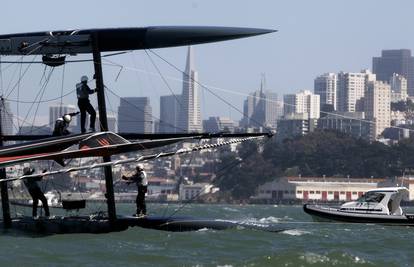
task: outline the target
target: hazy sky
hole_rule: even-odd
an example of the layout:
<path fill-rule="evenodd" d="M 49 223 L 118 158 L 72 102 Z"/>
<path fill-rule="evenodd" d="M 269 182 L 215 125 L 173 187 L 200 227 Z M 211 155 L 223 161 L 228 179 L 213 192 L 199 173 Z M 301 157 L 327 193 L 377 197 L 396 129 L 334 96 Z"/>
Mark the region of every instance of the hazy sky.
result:
<path fill-rule="evenodd" d="M 259 88 L 261 72 L 266 74 L 267 89 L 277 92 L 281 96 L 285 93 L 306 89 L 313 89 L 313 80 L 316 75 L 327 72 L 358 71 L 364 68 L 371 68 L 372 57 L 380 55 L 382 49 L 414 48 L 414 34 L 412 14 L 414 1 L 349 0 L 345 1 L 314 0 L 310 1 L 282 1 L 268 0 L 264 1 L 218 0 L 201 1 L 191 0 L 161 1 L 157 0 L 145 1 L 134 0 L 128 1 L 55 1 L 43 0 L 39 1 L 3 1 L 1 11 L 1 34 L 22 32 L 86 28 L 164 25 L 201 25 L 251 27 L 277 29 L 277 33 L 246 39 L 194 46 L 195 62 L 201 83 L 211 86 L 246 94 Z M 158 76 L 144 50 L 108 59 L 126 66 L 116 80 L 120 68 L 105 66 L 105 84 L 121 96 L 150 96 L 154 115 L 159 116 L 159 95 L 170 94 L 169 90 Z M 93 76 L 91 63 L 82 63 L 56 68 L 42 98 L 49 99 L 74 89 L 75 84 L 83 73 Z M 7 98 L 16 99 L 18 93 L 21 100 L 33 100 L 41 88 L 41 79 L 44 67 L 40 65 L 29 69 L 20 85 Z M 242 116 L 205 91 L 201 100 L 203 117 L 218 115 L 229 116 L 237 120 Z M 151 56 L 166 77 L 170 86 L 177 94 L 181 92 L 181 74 L 153 56 Z M 155 51 L 183 70 L 185 64 L 186 48 L 168 48 Z M 16 83 L 18 74 L 26 69 L 15 65 L 3 71 L 2 90 L 7 93 Z M 217 91 L 223 97 L 241 109 L 244 96 Z M 38 107 L 39 118 L 37 123 L 42 122 L 47 114 L 47 102 Z M 109 109 L 116 110 L 119 99 L 109 94 Z M 24 118 L 30 106 L 21 104 L 19 108 L 19 116 Z M 76 104 L 76 96 L 72 94 L 62 102 Z M 28 117 L 33 116 L 36 110 L 35 105 Z M 17 114 L 17 105 L 13 103 L 13 111 Z"/>

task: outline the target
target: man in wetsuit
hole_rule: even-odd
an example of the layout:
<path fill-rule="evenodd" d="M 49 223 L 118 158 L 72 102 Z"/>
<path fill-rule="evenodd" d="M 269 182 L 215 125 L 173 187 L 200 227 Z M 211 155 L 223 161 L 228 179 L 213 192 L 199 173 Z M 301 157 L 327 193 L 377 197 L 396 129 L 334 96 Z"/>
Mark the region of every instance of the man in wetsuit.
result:
<path fill-rule="evenodd" d="M 33 200 L 32 210 L 32 214 L 33 218 L 37 218 L 37 209 L 39 200 L 41 201 L 45 212 L 45 216 L 48 217 L 50 216 L 49 208 L 48 205 L 47 200 L 45 196 L 41 190 L 37 182 L 41 180 L 43 178 L 40 176 L 36 177 L 33 177 L 24 179 L 24 183 L 27 189 Z M 23 172 L 24 175 L 29 175 L 33 174 L 35 170 L 32 168 L 28 167 L 24 167 Z"/>
<path fill-rule="evenodd" d="M 70 134 L 70 130 L 69 132 L 68 128 L 73 116 L 74 116 L 80 113 L 78 112 L 74 112 L 76 113 L 72 113 L 66 114 L 56 120 L 54 127 L 53 136 L 61 136 L 68 135 Z"/>
<path fill-rule="evenodd" d="M 91 104 L 90 103 L 89 98 L 89 94 L 92 94 L 96 92 L 96 88 L 95 90 L 91 90 L 87 84 L 88 80 L 88 76 L 82 76 L 81 78 L 81 82 L 77 84 L 76 83 L 76 87 L 78 102 L 78 106 L 80 111 L 81 117 L 81 132 L 84 133 L 86 132 L 85 124 L 86 120 L 86 112 L 89 113 L 90 117 L 90 126 L 89 130 L 92 132 L 96 131 L 95 130 L 95 126 L 96 114 L 95 110 Z"/>
<path fill-rule="evenodd" d="M 134 183 L 136 183 L 138 192 L 136 199 L 136 208 L 137 206 L 136 215 L 134 215 L 138 217 L 142 217 L 146 216 L 146 210 L 145 195 L 147 192 L 148 182 L 146 173 L 143 169 L 143 165 L 137 165 L 136 168 L 136 172 L 132 176 L 128 176 L 122 175 L 122 179 L 127 181 L 127 184 Z"/>

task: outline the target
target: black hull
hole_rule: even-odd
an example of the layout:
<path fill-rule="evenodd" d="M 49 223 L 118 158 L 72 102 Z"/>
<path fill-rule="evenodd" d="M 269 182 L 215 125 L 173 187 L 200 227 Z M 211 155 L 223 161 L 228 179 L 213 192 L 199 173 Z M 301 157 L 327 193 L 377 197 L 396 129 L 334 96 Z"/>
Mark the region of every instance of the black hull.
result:
<path fill-rule="evenodd" d="M 321 207 L 314 205 L 306 204 L 302 207 L 306 213 L 310 215 L 317 221 L 336 221 L 354 223 L 369 223 L 380 224 L 393 225 L 414 226 L 414 215 L 403 215 L 399 216 L 389 215 L 358 213 L 343 212 L 335 209 L 329 209 Z"/>
<path fill-rule="evenodd" d="M 66 217 L 44 218 L 34 219 L 30 217 L 24 217 L 13 219 L 12 224 L 11 231 L 18 231 L 26 234 L 41 235 L 68 234 L 75 234 L 84 233 L 95 234 L 124 231 L 130 227 L 139 227 L 149 229 L 176 232 L 195 231 L 203 229 L 223 230 L 242 227 L 242 228 L 273 232 L 279 232 L 287 229 L 284 229 L 254 225 L 245 225 L 241 223 L 223 220 L 205 219 L 200 219 L 184 217 L 163 217 L 151 216 L 140 218 L 129 216 L 119 216 L 115 223 L 111 224 L 107 218 L 103 217 L 95 218 L 87 216 L 78 216 L 74 217 Z M 0 226 L 3 227 L 2 221 Z"/>

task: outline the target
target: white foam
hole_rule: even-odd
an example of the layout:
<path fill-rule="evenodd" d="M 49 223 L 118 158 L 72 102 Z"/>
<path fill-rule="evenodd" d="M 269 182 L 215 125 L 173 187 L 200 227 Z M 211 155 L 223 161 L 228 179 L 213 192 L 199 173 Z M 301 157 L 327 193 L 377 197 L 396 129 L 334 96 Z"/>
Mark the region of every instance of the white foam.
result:
<path fill-rule="evenodd" d="M 305 234 L 309 234 L 312 233 L 307 231 L 296 229 L 289 229 L 291 230 L 286 230 L 282 232 L 282 233 L 293 236 L 300 236 Z"/>

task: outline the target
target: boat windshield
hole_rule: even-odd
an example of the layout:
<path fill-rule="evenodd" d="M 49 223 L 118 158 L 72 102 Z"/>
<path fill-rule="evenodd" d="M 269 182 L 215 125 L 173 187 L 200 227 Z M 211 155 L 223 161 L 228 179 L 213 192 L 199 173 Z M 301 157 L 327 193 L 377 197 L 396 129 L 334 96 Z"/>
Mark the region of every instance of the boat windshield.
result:
<path fill-rule="evenodd" d="M 359 198 L 358 197 L 357 202 L 372 202 L 379 203 L 384 198 L 385 194 L 377 192 L 367 192 Z"/>

